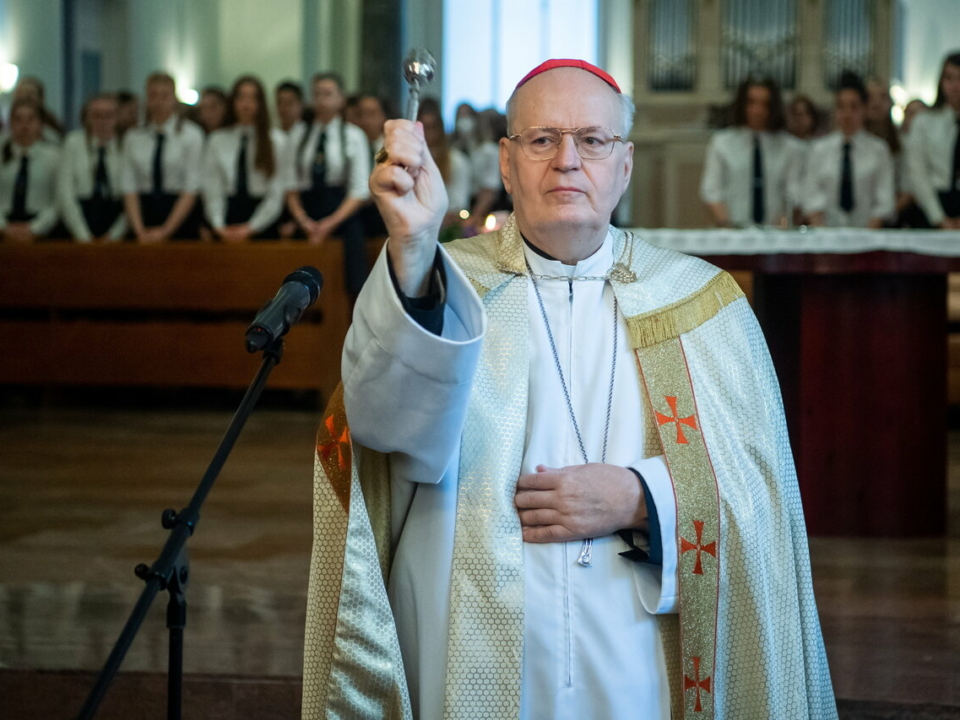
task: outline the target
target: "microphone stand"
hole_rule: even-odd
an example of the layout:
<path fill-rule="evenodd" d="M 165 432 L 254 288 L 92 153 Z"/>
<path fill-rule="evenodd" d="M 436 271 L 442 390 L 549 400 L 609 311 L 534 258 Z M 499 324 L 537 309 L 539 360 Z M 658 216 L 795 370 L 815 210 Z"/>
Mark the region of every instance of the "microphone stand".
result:
<path fill-rule="evenodd" d="M 139 564 L 134 572 L 146 585 L 115 645 L 78 715 L 78 720 L 88 720 L 93 718 L 108 688 L 126 655 L 156 595 L 162 590 L 168 591 L 167 624 L 169 631 L 168 697 L 167 720 L 181 720 L 183 638 L 186 621 L 186 602 L 185 595 L 189 580 L 189 561 L 186 544 L 199 522 L 199 512 L 257 401 L 273 368 L 282 360 L 283 339 L 279 336 L 264 348 L 260 367 L 231 421 L 189 505 L 179 512 L 169 508 L 162 513 L 161 525 L 171 533 L 153 566 Z"/>

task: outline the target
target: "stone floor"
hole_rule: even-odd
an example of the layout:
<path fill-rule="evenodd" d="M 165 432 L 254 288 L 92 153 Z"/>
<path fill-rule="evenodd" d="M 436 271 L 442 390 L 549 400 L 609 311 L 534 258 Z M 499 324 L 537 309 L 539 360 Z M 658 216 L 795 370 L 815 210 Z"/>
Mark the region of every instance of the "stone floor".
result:
<path fill-rule="evenodd" d="M 153 562 L 166 536 L 159 523 L 161 509 L 186 505 L 228 422 L 228 412 L 0 409 L 0 669 L 99 670 L 143 586 L 131 573 L 137 562 Z M 208 501 L 190 546 L 192 570 L 185 661 L 187 673 L 286 678 L 299 677 L 311 522 L 312 447 L 318 412 L 255 412 Z M 811 550 L 821 620 L 838 698 L 960 706 L 960 465 L 960 432 L 951 435 L 950 532 L 947 538 L 920 540 L 812 539 Z M 166 668 L 165 596 L 159 597 L 122 667 L 126 671 L 163 672 Z"/>

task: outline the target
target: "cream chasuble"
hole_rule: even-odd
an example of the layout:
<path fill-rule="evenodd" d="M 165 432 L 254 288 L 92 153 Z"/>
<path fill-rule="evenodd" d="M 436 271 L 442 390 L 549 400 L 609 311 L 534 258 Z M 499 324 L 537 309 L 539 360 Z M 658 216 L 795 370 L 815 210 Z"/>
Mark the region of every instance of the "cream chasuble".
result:
<path fill-rule="evenodd" d="M 836 717 L 814 606 L 799 501 L 775 383 L 756 322 L 732 281 L 705 263 L 654 248 L 613 229 L 601 250 L 572 271 L 577 275 L 603 275 L 614 265 L 612 282 L 538 280 L 589 460 L 601 460 L 614 327 L 620 335 L 607 462 L 638 468 L 650 486 L 666 536 L 664 572 L 616 556 L 625 546 L 617 537 L 597 538 L 590 569 L 576 565 L 580 543 L 524 545 L 512 500 L 517 476 L 541 463 L 556 467 L 583 462 L 525 263 L 538 275 L 561 275 L 564 268 L 524 248 L 512 219 L 501 233 L 451 245 L 443 342 L 415 326 L 400 329 L 383 302 L 398 303 L 381 260 L 364 294 L 387 287 L 376 304 L 360 301 L 344 360 L 344 397 L 356 443 L 352 443 L 340 397 L 334 399 L 318 436 L 315 533 L 305 648 L 304 717 L 621 718 L 674 717 Z M 428 381 L 412 388 L 395 381 L 418 374 Z M 623 314 L 613 326 L 613 293 Z M 437 415 L 436 402 L 453 409 Z"/>

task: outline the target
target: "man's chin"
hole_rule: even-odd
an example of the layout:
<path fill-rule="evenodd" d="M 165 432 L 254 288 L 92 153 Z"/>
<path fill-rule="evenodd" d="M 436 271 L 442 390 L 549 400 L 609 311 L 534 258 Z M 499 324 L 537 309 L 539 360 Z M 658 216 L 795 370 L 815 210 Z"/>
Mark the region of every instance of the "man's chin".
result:
<path fill-rule="evenodd" d="M 610 217 L 602 218 L 591 208 L 577 207 L 566 205 L 554 208 L 547 212 L 527 217 L 520 210 L 516 212 L 522 228 L 531 228 L 531 232 L 555 231 L 559 230 L 568 232 L 576 228 L 581 228 L 587 231 L 605 227 L 610 223 Z"/>

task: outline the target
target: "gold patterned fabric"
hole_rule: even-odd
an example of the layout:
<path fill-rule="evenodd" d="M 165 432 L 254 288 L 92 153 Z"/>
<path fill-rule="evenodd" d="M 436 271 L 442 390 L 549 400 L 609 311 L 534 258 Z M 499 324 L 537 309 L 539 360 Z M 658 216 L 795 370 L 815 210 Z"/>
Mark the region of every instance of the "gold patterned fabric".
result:
<path fill-rule="evenodd" d="M 685 716 L 697 715 L 704 718 L 713 718 L 712 679 L 714 672 L 719 571 L 719 505 L 716 481 L 700 430 L 695 400 L 680 339 L 674 338 L 636 351 L 646 392 L 654 404 L 654 417 L 659 430 L 663 451 L 672 477 L 682 477 L 686 481 L 674 484 L 678 518 L 678 566 L 680 607 L 681 653 L 683 672 L 682 686 Z"/>
<path fill-rule="evenodd" d="M 733 280 L 705 262 L 647 245 L 631 234 L 614 230 L 612 285 L 626 319 L 642 377 L 677 496 L 680 614 L 659 619 L 675 718 L 836 718 L 836 711 L 813 597 L 803 519 L 777 384 L 759 327 Z M 446 247 L 482 299 L 489 323 L 462 439 L 450 603 L 445 718 L 519 718 L 523 632 L 522 539 L 512 497 L 522 458 L 527 404 L 526 376 L 528 319 L 522 242 L 512 217 L 500 232 L 454 243 Z M 315 495 L 315 533 L 305 641 L 304 717 L 409 718 L 410 706 L 384 582 L 389 573 L 389 466 L 386 459 L 351 442 L 341 406 L 333 403 L 319 431 Z M 637 427 L 638 442 L 650 443 L 648 429 Z"/>
<path fill-rule="evenodd" d="M 343 404 L 342 387 L 338 387 L 318 432 L 314 484 L 314 534 L 309 583 L 305 635 L 302 718 L 337 718 L 363 720 L 389 719 L 408 720 L 412 718 L 399 644 L 385 585 L 378 544 L 371 518 L 384 517 L 375 504 L 368 505 L 360 484 Z M 376 535 L 382 537 L 386 527 L 381 523 Z"/>

